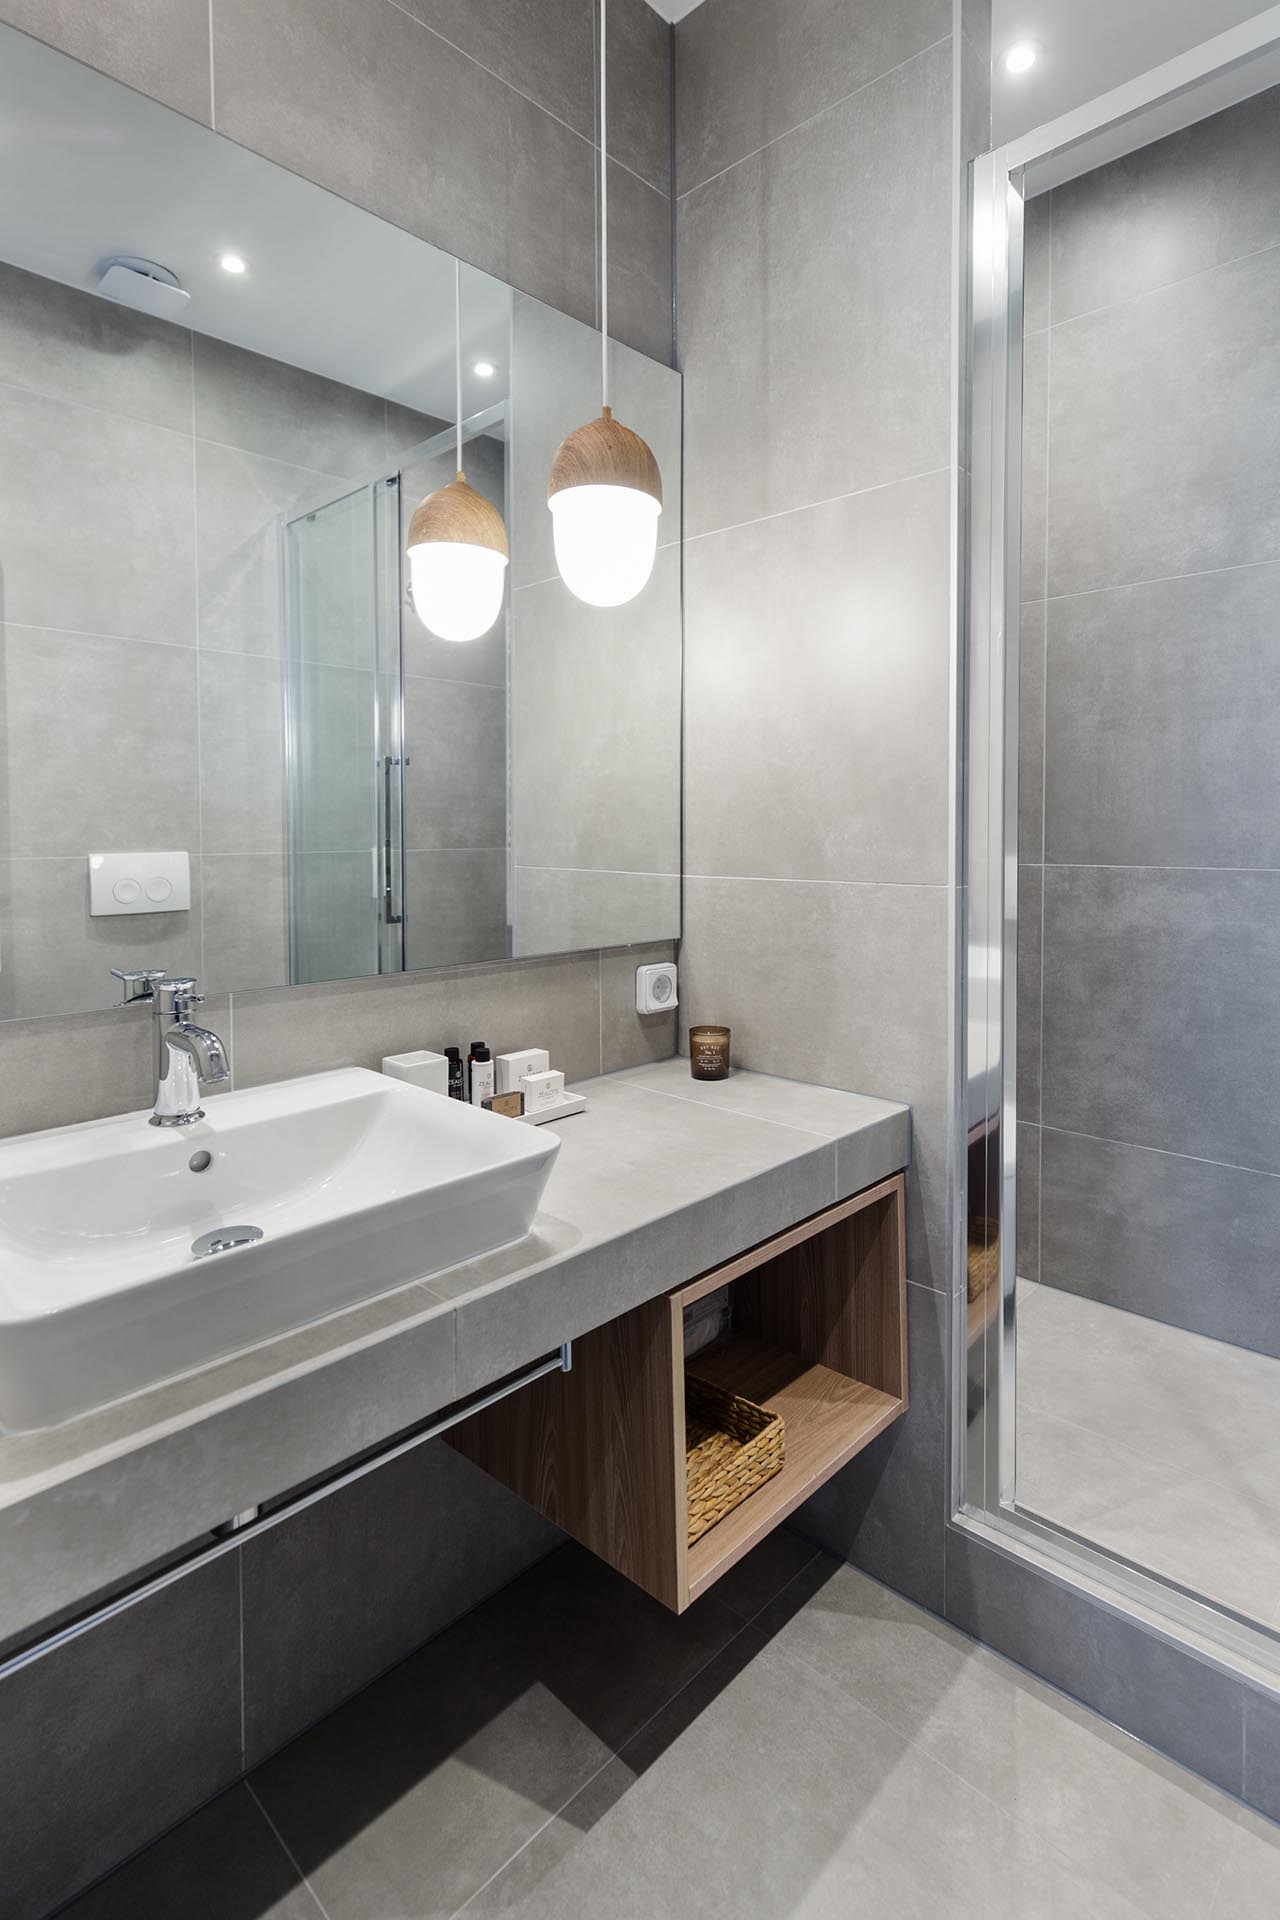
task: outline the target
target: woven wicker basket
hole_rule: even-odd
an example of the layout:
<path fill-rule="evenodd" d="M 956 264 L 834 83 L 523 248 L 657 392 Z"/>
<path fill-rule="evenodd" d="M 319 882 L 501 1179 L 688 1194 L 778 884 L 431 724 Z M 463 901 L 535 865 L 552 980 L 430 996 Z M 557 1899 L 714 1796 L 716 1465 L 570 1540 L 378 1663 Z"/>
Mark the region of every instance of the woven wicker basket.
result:
<path fill-rule="evenodd" d="M 688 1542 L 692 1544 L 782 1468 L 785 1449 L 785 1424 L 782 1417 L 690 1373 L 686 1373 L 686 1465 L 688 1504 Z"/>

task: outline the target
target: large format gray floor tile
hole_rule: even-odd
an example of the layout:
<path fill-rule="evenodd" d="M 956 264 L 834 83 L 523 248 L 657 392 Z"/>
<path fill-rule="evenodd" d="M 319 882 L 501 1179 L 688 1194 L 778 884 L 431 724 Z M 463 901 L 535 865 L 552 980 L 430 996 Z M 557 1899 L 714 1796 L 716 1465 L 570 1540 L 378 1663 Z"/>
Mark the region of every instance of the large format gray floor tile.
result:
<path fill-rule="evenodd" d="M 1053 190 L 1053 320 L 1057 322 L 1131 297 L 1280 243 L 1280 124 L 1273 88 Z"/>
<path fill-rule="evenodd" d="M 1053 1287 L 1261 1353 L 1280 1356 L 1280 1304 L 1275 1285 L 1276 1249 L 1280 1242 L 1280 1181 L 1275 1177 L 1046 1128 L 1043 1155 L 1043 1272 L 1039 1276 Z"/>
<path fill-rule="evenodd" d="M 698 875 L 746 875 L 789 879 L 941 882 L 946 876 L 948 568 L 951 476 L 941 473 L 701 538 L 686 546 L 685 841 L 687 870 Z"/>
<path fill-rule="evenodd" d="M 1280 867 L 1280 759 L 1273 746 L 1274 696 L 1280 690 L 1274 646 L 1280 566 L 1261 565 L 1051 601 L 1048 619 L 1045 802 L 1045 856 L 1048 861 L 1128 865 L 1243 867 Z"/>
<path fill-rule="evenodd" d="M 1273 1094 L 1280 1077 L 1280 1012 L 1272 986 L 1280 967 L 1280 873 L 1050 867 L 1045 870 L 1043 1113 L 1045 1126 L 1280 1173 L 1280 1115 Z"/>
<path fill-rule="evenodd" d="M 740 1630 L 738 1617 L 710 1596 L 679 1620 L 578 1548 L 566 1548 L 261 1769 L 253 1786 L 332 1920 L 391 1913 L 445 1919 L 553 1815 L 655 1713 Z"/>
<path fill-rule="evenodd" d="M 685 379 L 687 533 L 703 533 L 948 465 L 951 53 L 943 44 L 680 200 L 679 213 L 680 337 Z"/>
<path fill-rule="evenodd" d="M 324 1920 L 323 1912 L 278 1841 L 249 1790 L 240 1785 L 212 1803 L 66 1910 L 65 1920 L 197 1920 Z"/>
<path fill-rule="evenodd" d="M 1049 594 L 1056 595 L 1280 558 L 1280 249 L 1275 249 L 1053 329 L 1050 407 Z"/>
<path fill-rule="evenodd" d="M 838 0 L 792 0 L 783 13 L 763 0 L 707 0 L 678 26 L 677 192 L 683 194 L 880 77 L 952 32 L 951 11 L 945 0 L 873 0 L 852 12 Z"/>

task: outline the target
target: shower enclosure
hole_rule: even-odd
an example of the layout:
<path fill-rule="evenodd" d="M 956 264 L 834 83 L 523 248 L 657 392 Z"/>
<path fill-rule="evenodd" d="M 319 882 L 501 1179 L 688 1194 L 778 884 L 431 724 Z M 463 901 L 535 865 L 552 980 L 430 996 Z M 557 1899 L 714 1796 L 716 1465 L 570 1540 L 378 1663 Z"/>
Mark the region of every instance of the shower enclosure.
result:
<path fill-rule="evenodd" d="M 449 846 L 447 797 L 439 792 L 449 757 L 489 763 L 494 823 L 484 839 L 507 841 L 506 687 L 488 686 L 480 716 L 450 700 L 452 683 L 425 654 L 434 645 L 411 610 L 403 541 L 418 499 L 453 476 L 454 450 L 451 429 L 414 448 L 398 469 L 286 519 L 282 528 L 287 664 L 285 684 L 289 842 L 290 969 L 293 983 L 352 978 L 452 962 L 504 958 L 509 950 L 507 846 Z M 501 407 L 468 423 L 470 476 L 506 511 Z M 506 678 L 506 607 L 487 649 L 499 662 L 494 678 Z"/>
<path fill-rule="evenodd" d="M 1280 45 L 1255 23 L 976 163 L 973 176 L 971 449 L 958 1124 L 953 1491 L 960 1514 L 1163 1619 L 1181 1636 L 1280 1674 L 1280 807 Z"/>

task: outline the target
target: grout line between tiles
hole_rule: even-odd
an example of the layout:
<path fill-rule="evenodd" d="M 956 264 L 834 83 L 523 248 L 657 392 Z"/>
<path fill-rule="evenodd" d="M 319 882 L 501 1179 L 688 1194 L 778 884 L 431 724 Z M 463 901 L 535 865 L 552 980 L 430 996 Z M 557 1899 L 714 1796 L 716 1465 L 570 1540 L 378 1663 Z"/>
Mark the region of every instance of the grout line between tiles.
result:
<path fill-rule="evenodd" d="M 796 504 L 744 520 L 685 534 L 681 549 L 718 536 L 744 530 L 851 500 L 951 474 L 952 468 L 947 464 Z"/>
<path fill-rule="evenodd" d="M 1151 1146 L 1140 1142 L 1128 1141 L 1112 1136 L 1096 1135 L 1083 1130 L 1054 1125 L 1042 1120 L 1040 1124 L 1042 1133 L 1051 1132 L 1068 1137 L 1139 1152 L 1200 1166 L 1208 1166 L 1223 1170 L 1247 1174 L 1271 1180 L 1280 1179 L 1280 1172 L 1243 1164 Z"/>
<path fill-rule="evenodd" d="M 250 1780 L 246 1778 L 242 1783 L 267 1826 L 324 1920 L 332 1920 L 297 1859 L 287 1844 L 279 1829 L 261 1801 Z"/>
<path fill-rule="evenodd" d="M 905 59 L 877 74 L 837 99 L 747 152 L 676 196 L 677 201 L 684 201 L 796 133 L 803 132 L 861 95 L 951 42 L 953 36 L 948 33 Z"/>
<path fill-rule="evenodd" d="M 777 875 L 711 874 L 687 871 L 683 876 L 684 882 L 724 883 L 729 882 L 765 885 L 805 886 L 838 889 L 864 889 L 889 888 L 931 892 L 946 891 L 949 885 L 947 881 L 932 882 L 926 881 L 880 879 L 848 880 Z"/>
<path fill-rule="evenodd" d="M 1101 305 L 1065 315 L 1059 320 L 1053 320 L 1051 307 L 1050 328 L 1071 326 L 1081 321 L 1116 312 L 1162 294 L 1185 287 L 1196 281 L 1279 252 L 1280 243 L 1274 243 L 1197 268 L 1191 272 L 1120 297 Z"/>
<path fill-rule="evenodd" d="M 626 1091 L 679 1101 L 697 1108 L 702 1111 L 720 1114 L 728 1118 L 770 1125 L 837 1150 L 840 1142 L 853 1136 L 847 1135 L 829 1135 L 766 1115 L 751 1113 L 741 1109 L 714 1107 L 711 1103 L 698 1101 L 688 1095 L 631 1081 L 619 1083 Z M 811 1083 L 791 1083 L 805 1085 Z"/>
<path fill-rule="evenodd" d="M 1278 563 L 1274 558 L 1252 561 L 1243 561 L 1212 567 L 1154 576 L 1139 576 L 1134 579 L 1079 588 L 1059 593 L 1045 593 L 1046 604 L 1053 604 L 1105 594 L 1127 592 L 1140 588 L 1203 579 L 1211 579 L 1220 576 L 1254 571 L 1275 570 Z"/>

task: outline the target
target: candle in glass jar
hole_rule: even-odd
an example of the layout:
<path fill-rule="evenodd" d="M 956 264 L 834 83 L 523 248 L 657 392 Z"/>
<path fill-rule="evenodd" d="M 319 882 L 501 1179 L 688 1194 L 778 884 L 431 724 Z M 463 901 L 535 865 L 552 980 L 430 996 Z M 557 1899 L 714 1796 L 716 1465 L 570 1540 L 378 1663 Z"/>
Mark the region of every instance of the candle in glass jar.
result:
<path fill-rule="evenodd" d="M 728 1077 L 730 1069 L 730 1028 L 722 1026 L 703 1025 L 691 1027 L 689 1034 L 691 1077 L 703 1080 L 721 1080 Z"/>

